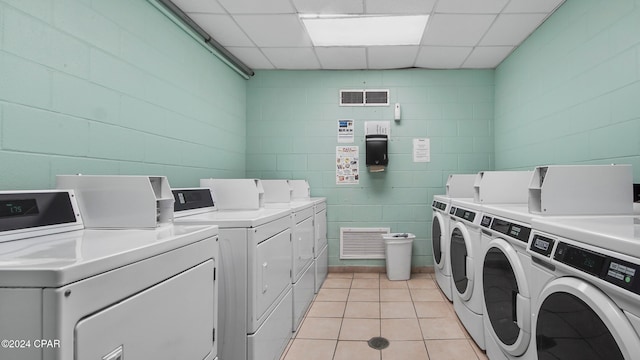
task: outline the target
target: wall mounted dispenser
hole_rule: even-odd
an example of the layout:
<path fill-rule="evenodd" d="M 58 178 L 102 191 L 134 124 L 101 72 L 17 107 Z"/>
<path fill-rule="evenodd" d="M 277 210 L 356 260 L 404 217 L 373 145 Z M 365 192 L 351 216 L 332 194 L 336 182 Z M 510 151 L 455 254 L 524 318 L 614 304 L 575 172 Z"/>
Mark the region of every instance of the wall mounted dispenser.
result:
<path fill-rule="evenodd" d="M 366 145 L 366 166 L 368 166 L 370 171 L 384 171 L 384 167 L 388 164 L 388 157 L 387 152 L 388 146 L 388 136 L 380 134 L 374 134 L 372 135 L 366 135 L 365 139 Z"/>

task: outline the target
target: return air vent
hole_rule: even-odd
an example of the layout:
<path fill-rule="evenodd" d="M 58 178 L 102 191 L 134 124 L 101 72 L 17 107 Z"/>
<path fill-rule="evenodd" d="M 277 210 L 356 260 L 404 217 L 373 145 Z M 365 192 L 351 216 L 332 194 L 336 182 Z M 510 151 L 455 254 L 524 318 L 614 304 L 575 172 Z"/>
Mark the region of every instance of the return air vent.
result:
<path fill-rule="evenodd" d="M 361 90 L 340 90 L 340 106 L 389 106 L 389 89 L 364 90 L 360 89 Z"/>
<path fill-rule="evenodd" d="M 382 235 L 390 233 L 390 228 L 340 228 L 340 259 L 385 259 L 385 247 Z"/>

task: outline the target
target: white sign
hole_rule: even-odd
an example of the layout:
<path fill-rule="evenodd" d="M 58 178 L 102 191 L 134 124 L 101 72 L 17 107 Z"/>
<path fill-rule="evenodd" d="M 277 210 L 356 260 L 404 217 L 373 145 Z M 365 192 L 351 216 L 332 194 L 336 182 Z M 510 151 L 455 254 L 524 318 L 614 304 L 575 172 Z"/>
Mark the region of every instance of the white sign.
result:
<path fill-rule="evenodd" d="M 359 184 L 359 150 L 358 146 L 336 146 L 336 184 Z"/>
<path fill-rule="evenodd" d="M 348 119 L 344 120 L 338 120 L 338 124 L 337 143 L 354 143 L 354 120 Z"/>
<path fill-rule="evenodd" d="M 430 162 L 430 138 L 413 138 L 413 162 Z"/>

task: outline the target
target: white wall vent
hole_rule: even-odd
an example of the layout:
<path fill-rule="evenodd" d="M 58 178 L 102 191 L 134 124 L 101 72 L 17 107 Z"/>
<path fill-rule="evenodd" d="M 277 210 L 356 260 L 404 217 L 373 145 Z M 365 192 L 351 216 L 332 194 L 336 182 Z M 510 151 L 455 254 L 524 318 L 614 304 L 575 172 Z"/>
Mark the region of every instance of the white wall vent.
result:
<path fill-rule="evenodd" d="M 373 89 L 369 90 L 357 89 L 355 90 L 340 90 L 340 106 L 389 106 L 389 89 Z"/>
<path fill-rule="evenodd" d="M 391 228 L 346 228 L 340 227 L 340 259 L 385 259 L 385 249 L 384 242 L 382 238 L 382 234 L 388 234 Z"/>

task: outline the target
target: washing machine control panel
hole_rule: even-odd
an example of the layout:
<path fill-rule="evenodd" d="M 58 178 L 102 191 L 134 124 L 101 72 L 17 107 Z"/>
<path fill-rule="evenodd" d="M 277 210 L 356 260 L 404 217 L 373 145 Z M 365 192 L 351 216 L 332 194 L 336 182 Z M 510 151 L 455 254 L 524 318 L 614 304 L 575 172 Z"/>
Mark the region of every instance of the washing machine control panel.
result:
<path fill-rule="evenodd" d="M 489 228 L 491 224 L 492 218 L 488 216 L 485 215 L 484 214 L 480 225 L 483 227 Z"/>
<path fill-rule="evenodd" d="M 550 257 L 555 241 L 555 240 L 536 234 L 533 238 L 530 245 L 530 250 L 546 257 Z"/>
<path fill-rule="evenodd" d="M 474 221 L 476 214 L 477 213 L 461 208 L 457 208 L 454 215 L 459 218 L 472 222 Z"/>
<path fill-rule="evenodd" d="M 574 268 L 590 274 L 603 280 L 624 289 L 640 295 L 640 282 L 634 282 L 636 274 L 640 272 L 640 265 L 635 264 L 593 251 L 563 242 L 559 242 L 554 253 L 554 260 Z"/>
<path fill-rule="evenodd" d="M 491 225 L 491 229 L 515 239 L 527 244 L 531 230 L 531 228 L 514 223 L 495 217 Z"/>
<path fill-rule="evenodd" d="M 434 200 L 432 205 L 433 207 L 442 211 L 446 211 L 447 205 L 447 204 L 441 202 L 435 201 Z"/>
<path fill-rule="evenodd" d="M 210 190 L 203 188 L 195 188 L 193 189 L 173 189 L 172 192 L 174 199 L 174 211 L 191 210 L 215 206 Z"/>
<path fill-rule="evenodd" d="M 75 211 L 74 204 L 75 201 L 73 192 L 67 191 L 43 191 L 41 192 L 34 191 L 30 192 L 0 192 L 0 232 L 35 228 L 54 227 L 69 224 L 81 224 L 79 214 Z M 0 243 L 2 239 L 0 236 Z"/>

